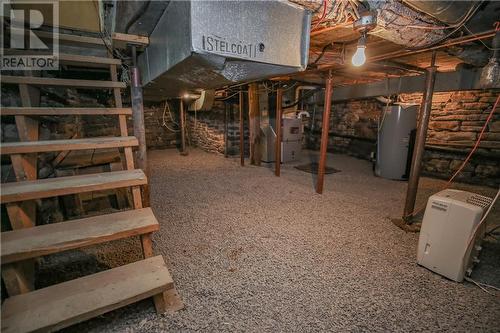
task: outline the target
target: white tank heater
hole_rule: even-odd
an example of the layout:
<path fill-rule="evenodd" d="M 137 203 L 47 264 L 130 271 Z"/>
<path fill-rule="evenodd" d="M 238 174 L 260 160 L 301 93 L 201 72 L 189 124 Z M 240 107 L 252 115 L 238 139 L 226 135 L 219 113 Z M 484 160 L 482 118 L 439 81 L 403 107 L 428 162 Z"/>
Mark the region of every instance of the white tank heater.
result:
<path fill-rule="evenodd" d="M 414 106 L 404 107 L 400 105 L 388 106 L 385 110 L 384 116 L 378 132 L 377 149 L 375 171 L 376 175 L 387 179 L 402 180 L 407 179 L 409 175 L 412 147 L 411 139 L 412 133 L 416 127 L 416 123 L 418 106 Z"/>
<path fill-rule="evenodd" d="M 481 249 L 480 243 L 484 235 L 484 222 L 476 234 L 476 238 L 472 239 L 479 223 L 492 202 L 491 198 L 460 190 L 446 189 L 430 197 L 427 204 L 421 228 L 418 246 L 417 263 L 437 273 L 457 282 L 462 282 L 466 273 L 470 275 L 474 263 L 478 262 L 478 254 Z"/>

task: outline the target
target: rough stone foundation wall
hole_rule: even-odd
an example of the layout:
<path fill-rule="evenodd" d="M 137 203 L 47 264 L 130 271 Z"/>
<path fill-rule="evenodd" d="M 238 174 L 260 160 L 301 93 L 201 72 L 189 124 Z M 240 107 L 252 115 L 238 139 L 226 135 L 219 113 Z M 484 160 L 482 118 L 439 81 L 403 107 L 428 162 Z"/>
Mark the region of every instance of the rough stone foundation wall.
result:
<path fill-rule="evenodd" d="M 64 158 L 59 160 L 60 152 L 50 152 L 37 154 L 38 164 L 38 179 L 111 171 L 122 168 L 118 149 L 99 149 L 93 150 L 70 151 Z M 39 121 L 39 140 L 53 140 L 120 135 L 118 117 L 114 115 L 98 115 L 96 116 L 50 116 L 36 117 Z M 76 196 L 66 196 L 59 198 L 50 198 L 37 201 L 38 209 L 38 223 L 42 224 L 61 221 L 81 216 L 93 212 L 118 208 L 124 208 L 123 201 L 118 204 L 119 199 L 114 199 L 114 195 L 89 195 L 81 194 L 78 201 Z M 45 88 L 41 92 L 40 107 L 99 107 L 114 106 L 110 101 L 110 95 L 99 91 Z M 176 146 L 177 134 L 167 129 L 163 124 L 163 119 L 170 128 L 176 127 L 174 123 L 169 117 L 163 117 L 164 105 L 151 105 L 144 108 L 147 148 L 168 148 Z M 19 138 L 14 117 L 6 116 L 1 118 L 1 142 L 18 142 Z M 1 106 L 21 106 L 18 90 L 16 86 L 3 85 L 1 91 Z M 16 180 L 9 155 L 3 155 L 1 159 L 1 182 L 11 182 Z M 2 205 L 2 230 L 9 228 L 4 208 Z M 129 135 L 133 135 L 132 117 L 128 117 L 128 125 Z"/>
<path fill-rule="evenodd" d="M 456 171 L 476 141 L 487 117 L 500 91 L 486 90 L 482 91 L 442 92 L 434 94 L 423 168 L 424 173 L 435 177 L 448 178 Z M 333 104 L 330 127 L 329 150 L 346 153 L 360 158 L 369 159 L 371 151 L 375 150 L 378 122 L 383 110 L 384 104 L 374 99 L 364 99 L 342 102 Z M 496 186 L 500 183 L 500 113 L 496 112 L 485 132 L 479 149 L 457 179 L 461 181 Z M 306 133 L 308 148 L 319 149 L 322 114 L 322 106 L 317 109 L 314 121 L 313 133 Z M 422 93 L 400 95 L 402 100 L 409 103 L 421 103 Z"/>
<path fill-rule="evenodd" d="M 59 139 L 72 138 L 75 134 L 79 137 L 120 136 L 118 116 L 95 115 L 89 116 L 39 117 L 40 123 L 40 140 Z M 110 106 L 108 96 L 102 96 L 102 91 L 96 91 L 95 94 L 86 90 L 46 88 L 41 95 L 40 107 L 103 107 Z M 177 134 L 163 126 L 163 119 L 168 127 L 175 129 L 175 125 L 168 114 L 163 116 L 164 109 L 163 105 L 145 105 L 144 111 L 147 147 L 152 149 L 165 148 L 176 148 Z M 2 117 L 1 128 L 1 142 L 14 142 L 19 140 L 15 123 L 13 117 Z M 21 106 L 19 94 L 14 87 L 2 88 L 1 106 Z M 132 117 L 128 117 L 127 122 L 129 134 L 133 135 Z"/>
<path fill-rule="evenodd" d="M 213 107 L 210 111 L 196 112 L 188 112 L 188 135 L 191 145 L 198 147 L 209 152 L 224 154 L 224 102 L 215 102 Z M 232 112 L 229 108 L 228 117 L 228 155 L 239 155 L 239 113 L 237 105 L 233 105 Z M 245 154 L 248 154 L 249 148 L 249 139 L 248 141 L 249 132 L 246 120 L 245 122 L 244 132 L 245 142 Z"/>

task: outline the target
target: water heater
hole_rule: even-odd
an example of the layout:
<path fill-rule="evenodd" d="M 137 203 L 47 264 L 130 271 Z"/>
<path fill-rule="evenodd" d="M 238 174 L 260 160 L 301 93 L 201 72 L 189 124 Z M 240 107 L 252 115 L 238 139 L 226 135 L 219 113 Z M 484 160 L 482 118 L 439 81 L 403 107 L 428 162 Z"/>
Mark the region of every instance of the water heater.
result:
<path fill-rule="evenodd" d="M 390 179 L 401 180 L 408 178 L 412 154 L 412 132 L 415 132 L 418 106 L 414 105 L 407 107 L 397 105 L 395 106 L 388 106 L 382 119 L 378 135 L 375 174 L 381 177 Z"/>

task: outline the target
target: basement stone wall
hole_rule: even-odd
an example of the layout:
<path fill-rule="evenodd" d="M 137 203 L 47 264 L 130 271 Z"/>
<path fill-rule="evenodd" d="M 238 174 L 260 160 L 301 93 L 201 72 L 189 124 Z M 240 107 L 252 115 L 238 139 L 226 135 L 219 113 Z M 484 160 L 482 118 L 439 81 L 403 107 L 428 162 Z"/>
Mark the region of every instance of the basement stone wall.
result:
<path fill-rule="evenodd" d="M 187 116 L 188 142 L 192 145 L 200 148 L 208 152 L 224 154 L 224 102 L 220 101 L 216 101 L 210 111 L 188 112 Z M 239 116 L 238 105 L 228 103 L 228 155 L 232 156 L 239 155 L 239 136 L 240 132 L 239 127 Z M 245 119 L 244 131 L 245 149 L 245 155 L 249 154 L 249 136 L 248 123 Z M 230 108 L 232 104 L 232 112 Z"/>
<path fill-rule="evenodd" d="M 121 170 L 123 166 L 120 159 L 120 153 L 118 149 L 98 149 L 96 150 L 87 150 L 71 151 L 61 159 L 61 152 L 50 152 L 37 154 L 38 163 L 38 179 Z M 82 194 L 37 200 L 38 223 L 43 224 L 62 221 L 87 215 L 100 211 L 107 211 L 115 209 L 122 209 L 127 208 L 126 191 L 103 191 L 100 195 L 88 194 Z M 110 136 L 120 136 L 118 116 L 114 115 L 98 115 L 96 116 L 48 116 L 36 117 L 39 121 L 39 140 L 57 140 L 75 138 Z M 112 107 L 113 103 L 110 92 L 69 89 L 43 88 L 41 92 L 40 107 Z M 168 148 L 175 148 L 177 144 L 177 134 L 163 126 L 163 121 L 170 129 L 175 129 L 175 123 L 168 115 L 164 116 L 164 104 L 159 105 L 145 105 L 144 110 L 147 146 L 151 149 Z M 3 116 L 1 120 L 1 142 L 18 142 L 19 138 L 14 116 Z M 10 107 L 21 106 L 18 88 L 14 85 L 2 85 L 1 92 L 1 107 Z M 15 176 L 9 155 L 2 155 L 1 160 L 1 179 L 2 183 L 15 181 Z M 2 230 L 9 228 L 3 205 L 2 207 Z M 127 122 L 129 135 L 133 135 L 132 117 L 128 117 Z M 129 98 L 123 97 L 125 103 Z"/>
<path fill-rule="evenodd" d="M 95 115 L 93 116 L 39 117 L 40 123 L 40 140 L 57 139 L 67 139 L 76 135 L 80 137 L 120 136 L 118 116 Z M 101 107 L 112 106 L 108 95 L 103 95 L 102 91 L 90 92 L 86 90 L 45 88 L 41 94 L 40 107 Z M 163 120 L 169 128 L 176 128 L 175 124 L 168 114 L 164 114 L 164 104 L 154 104 L 144 106 L 144 111 L 147 147 L 151 149 L 168 148 L 175 148 L 177 143 L 177 134 L 163 126 Z M 15 123 L 13 117 L 2 117 L 1 128 L 1 142 L 14 142 L 19 140 Z M 11 87 L 2 87 L 1 98 L 1 106 L 22 106 L 17 88 Z M 127 117 L 128 133 L 133 136 L 132 117 Z"/>
<path fill-rule="evenodd" d="M 458 168 L 475 143 L 487 117 L 500 91 L 496 90 L 478 91 L 440 92 L 434 94 L 423 167 L 424 174 L 445 179 L 449 178 Z M 341 102 L 333 104 L 330 126 L 329 151 L 340 152 L 365 159 L 370 159 L 370 153 L 375 150 L 378 122 L 385 104 L 373 99 L 362 99 Z M 497 186 L 500 182 L 500 112 L 497 111 L 485 132 L 480 147 L 466 166 L 457 179 L 464 182 Z M 307 147 L 314 149 L 319 149 L 322 117 L 322 105 L 317 108 L 312 134 L 309 125 L 306 129 L 306 139 Z M 422 93 L 400 94 L 400 100 L 409 103 L 421 103 Z M 309 105 L 307 110 L 311 112 L 313 106 Z"/>

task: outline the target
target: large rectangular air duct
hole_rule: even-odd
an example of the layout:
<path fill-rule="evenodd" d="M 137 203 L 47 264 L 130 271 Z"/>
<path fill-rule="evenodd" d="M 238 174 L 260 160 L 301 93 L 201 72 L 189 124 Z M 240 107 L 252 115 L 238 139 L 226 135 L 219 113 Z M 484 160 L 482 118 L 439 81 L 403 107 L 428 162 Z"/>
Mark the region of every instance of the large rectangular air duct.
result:
<path fill-rule="evenodd" d="M 152 100 L 161 100 L 167 97 L 176 97 L 188 90 L 218 88 L 225 85 L 268 77 L 283 75 L 304 70 L 307 65 L 311 16 L 309 12 L 303 8 L 284 1 L 171 1 L 150 36 L 150 44 L 139 58 L 139 65 L 145 90 L 145 98 Z"/>

